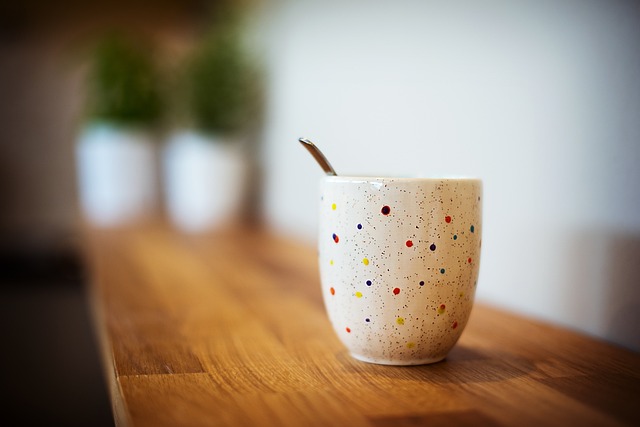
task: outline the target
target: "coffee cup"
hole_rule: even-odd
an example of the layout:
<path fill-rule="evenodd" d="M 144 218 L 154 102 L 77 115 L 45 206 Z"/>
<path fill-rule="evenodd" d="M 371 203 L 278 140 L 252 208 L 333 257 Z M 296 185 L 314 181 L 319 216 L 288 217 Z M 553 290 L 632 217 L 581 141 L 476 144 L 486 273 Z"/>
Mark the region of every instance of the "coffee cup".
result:
<path fill-rule="evenodd" d="M 470 178 L 407 178 L 328 176 L 322 180 L 319 225 L 319 258 L 322 292 L 328 316 L 338 337 L 354 358 L 366 362 L 391 365 L 416 365 L 442 361 L 458 340 L 466 325 L 473 305 L 479 269 L 482 225 L 482 181 Z"/>

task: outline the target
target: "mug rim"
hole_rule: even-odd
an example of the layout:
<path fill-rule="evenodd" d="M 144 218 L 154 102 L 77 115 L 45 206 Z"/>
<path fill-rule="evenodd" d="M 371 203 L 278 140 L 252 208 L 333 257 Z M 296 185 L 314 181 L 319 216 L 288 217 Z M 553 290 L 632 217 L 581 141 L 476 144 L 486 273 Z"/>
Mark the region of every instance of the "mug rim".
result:
<path fill-rule="evenodd" d="M 323 179 L 325 182 L 346 183 L 351 183 L 394 182 L 398 182 L 409 183 L 413 182 L 420 183 L 428 183 L 448 181 L 457 182 L 473 182 L 482 183 L 482 179 L 478 177 L 454 176 L 432 177 L 393 177 L 389 176 L 385 177 L 381 176 L 363 176 L 333 175 L 331 176 L 324 176 Z"/>

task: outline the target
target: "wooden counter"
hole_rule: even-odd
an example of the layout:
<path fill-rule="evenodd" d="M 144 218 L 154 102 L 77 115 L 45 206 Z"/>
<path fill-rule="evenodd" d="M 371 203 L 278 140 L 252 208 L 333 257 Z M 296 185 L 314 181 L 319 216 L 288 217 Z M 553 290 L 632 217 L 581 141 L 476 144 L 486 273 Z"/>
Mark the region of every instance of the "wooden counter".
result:
<path fill-rule="evenodd" d="M 338 341 L 325 314 L 321 298 L 315 250 L 260 231 L 241 229 L 198 238 L 182 236 L 160 225 L 127 231 L 86 231 L 86 257 L 90 267 L 92 303 L 117 424 L 140 426 L 452 426 L 465 425 L 539 426 L 640 425 L 640 355 L 565 330 L 532 321 L 477 304 L 464 334 L 446 361 L 433 365 L 414 367 L 393 367 L 368 364 L 352 359 Z"/>

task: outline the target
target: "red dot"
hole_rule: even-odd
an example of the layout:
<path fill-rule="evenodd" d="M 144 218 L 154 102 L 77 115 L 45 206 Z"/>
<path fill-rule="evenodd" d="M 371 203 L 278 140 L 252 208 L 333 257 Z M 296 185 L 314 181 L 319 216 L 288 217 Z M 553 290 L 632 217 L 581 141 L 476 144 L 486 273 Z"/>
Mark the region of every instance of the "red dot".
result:
<path fill-rule="evenodd" d="M 413 242 L 411 240 L 407 240 L 406 242 L 406 246 L 408 247 L 412 247 L 413 246 Z"/>
<path fill-rule="evenodd" d="M 386 205 L 382 207 L 381 212 L 382 214 L 387 215 L 390 213 L 390 207 Z"/>
<path fill-rule="evenodd" d="M 451 216 L 446 216 L 445 218 L 445 222 L 448 223 L 450 223 L 452 219 Z"/>
<path fill-rule="evenodd" d="M 349 333 L 351 332 L 351 329 L 348 327 L 346 327 L 346 332 Z"/>
<path fill-rule="evenodd" d="M 400 293 L 400 289 L 398 288 L 394 288 L 393 290 L 393 294 L 396 295 L 398 295 Z"/>
<path fill-rule="evenodd" d="M 331 295 L 335 295 L 335 290 L 332 286 L 330 289 L 330 291 Z"/>
<path fill-rule="evenodd" d="M 472 262 L 472 258 L 470 256 L 467 261 L 469 262 L 467 263 L 471 263 Z"/>
<path fill-rule="evenodd" d="M 456 321 L 454 321 L 452 325 L 452 328 L 455 329 L 458 327 L 458 322 Z"/>
<path fill-rule="evenodd" d="M 446 306 L 445 304 L 441 304 L 439 308 L 442 310 L 443 310 L 447 307 Z"/>
<path fill-rule="evenodd" d="M 337 243 L 339 242 L 339 238 L 337 234 L 334 233 L 332 237 L 333 237 L 334 242 Z"/>

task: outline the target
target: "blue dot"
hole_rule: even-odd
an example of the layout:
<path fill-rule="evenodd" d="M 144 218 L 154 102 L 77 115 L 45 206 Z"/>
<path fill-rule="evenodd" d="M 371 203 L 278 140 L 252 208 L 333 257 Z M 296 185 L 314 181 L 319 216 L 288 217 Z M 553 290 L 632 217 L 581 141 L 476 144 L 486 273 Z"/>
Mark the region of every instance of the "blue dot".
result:
<path fill-rule="evenodd" d="M 474 225 L 471 225 L 470 230 L 473 234 L 475 230 L 475 229 Z"/>
<path fill-rule="evenodd" d="M 420 286 L 424 286 L 425 282 L 424 281 L 420 281 L 419 284 Z"/>
<path fill-rule="evenodd" d="M 369 320 L 371 319 L 367 318 L 365 320 L 367 323 L 371 321 Z"/>
<path fill-rule="evenodd" d="M 371 286 L 372 285 L 372 281 L 371 280 L 367 280 L 366 283 L 367 286 Z"/>
<path fill-rule="evenodd" d="M 453 235 L 453 240 L 457 240 L 458 237 L 457 234 L 455 235 Z"/>
<path fill-rule="evenodd" d="M 431 244 L 430 246 L 430 250 L 433 251 L 437 250 L 436 249 L 436 245 L 435 244 Z"/>
<path fill-rule="evenodd" d="M 358 224 L 357 227 L 359 230 L 362 229 L 362 224 Z"/>
<path fill-rule="evenodd" d="M 440 271 L 441 274 L 444 274 L 445 273 L 445 269 L 443 268 L 441 268 Z"/>

